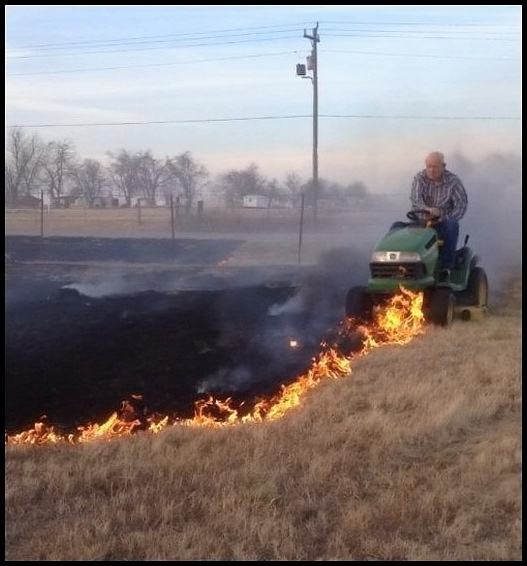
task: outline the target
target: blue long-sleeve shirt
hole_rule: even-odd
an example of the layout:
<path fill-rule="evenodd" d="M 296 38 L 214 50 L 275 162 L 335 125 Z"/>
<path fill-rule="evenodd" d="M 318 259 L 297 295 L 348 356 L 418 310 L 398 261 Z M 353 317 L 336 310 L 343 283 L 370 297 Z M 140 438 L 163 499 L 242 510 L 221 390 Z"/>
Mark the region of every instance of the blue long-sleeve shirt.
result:
<path fill-rule="evenodd" d="M 427 177 L 425 169 L 415 175 L 412 185 L 410 201 L 415 209 L 422 208 L 423 206 L 439 208 L 442 217 L 448 217 L 460 220 L 464 215 L 466 211 L 468 202 L 467 194 L 461 181 L 456 175 L 445 169 L 441 179 L 438 183 L 435 183 Z"/>

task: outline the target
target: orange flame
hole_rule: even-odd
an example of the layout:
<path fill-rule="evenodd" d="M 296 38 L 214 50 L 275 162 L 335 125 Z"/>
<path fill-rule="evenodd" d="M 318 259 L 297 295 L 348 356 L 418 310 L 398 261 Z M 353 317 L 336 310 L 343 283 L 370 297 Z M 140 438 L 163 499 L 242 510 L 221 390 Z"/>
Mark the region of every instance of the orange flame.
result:
<path fill-rule="evenodd" d="M 422 309 L 423 293 L 415 293 L 401 287 L 399 293 L 395 295 L 384 306 L 376 307 L 372 323 L 364 324 L 350 317 L 342 322 L 339 336 L 346 337 L 359 334 L 362 345 L 359 353 L 346 355 L 335 345 L 321 344 L 322 349 L 307 372 L 288 385 L 282 385 L 279 392 L 270 398 L 257 400 L 252 409 L 244 414 L 240 412 L 244 404 L 233 407 L 231 398 L 220 400 L 211 396 L 207 399 L 196 401 L 193 418 L 185 419 L 154 415 L 147 417 L 145 423 L 141 420 L 130 403 L 124 401 L 119 414 L 115 411 L 105 423 L 77 427 L 78 434 L 59 435 L 52 426 L 37 421 L 32 429 L 10 436 L 6 434 L 6 442 L 10 444 L 44 444 L 64 442 L 73 443 L 84 443 L 99 439 L 111 440 L 116 437 L 128 436 L 140 430 L 156 434 L 173 425 L 220 427 L 241 423 L 258 423 L 280 419 L 288 411 L 300 404 L 305 394 L 327 378 L 337 379 L 351 374 L 353 357 L 365 355 L 373 349 L 387 344 L 404 345 L 423 332 L 424 320 Z M 132 398 L 141 399 L 140 395 L 133 394 Z"/>

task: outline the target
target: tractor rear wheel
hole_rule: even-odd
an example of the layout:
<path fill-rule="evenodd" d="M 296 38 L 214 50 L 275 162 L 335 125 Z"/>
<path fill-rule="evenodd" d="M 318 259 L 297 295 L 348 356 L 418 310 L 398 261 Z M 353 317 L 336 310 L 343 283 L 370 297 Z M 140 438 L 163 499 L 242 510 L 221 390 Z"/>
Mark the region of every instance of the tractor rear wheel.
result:
<path fill-rule="evenodd" d="M 446 288 L 437 288 L 425 291 L 423 305 L 423 309 L 426 320 L 437 325 L 448 327 L 452 322 L 454 317 L 455 297 L 451 290 Z"/>
<path fill-rule="evenodd" d="M 345 311 L 347 317 L 355 317 L 363 320 L 364 321 L 371 321 L 372 315 L 373 303 L 364 286 L 357 286 L 351 288 L 348 292 L 346 298 L 346 307 Z"/>
<path fill-rule="evenodd" d="M 481 307 L 479 308 L 487 307 L 488 301 L 488 280 L 485 271 L 480 267 L 474 267 L 470 273 L 467 288 L 467 292 L 469 303 L 472 306 Z"/>

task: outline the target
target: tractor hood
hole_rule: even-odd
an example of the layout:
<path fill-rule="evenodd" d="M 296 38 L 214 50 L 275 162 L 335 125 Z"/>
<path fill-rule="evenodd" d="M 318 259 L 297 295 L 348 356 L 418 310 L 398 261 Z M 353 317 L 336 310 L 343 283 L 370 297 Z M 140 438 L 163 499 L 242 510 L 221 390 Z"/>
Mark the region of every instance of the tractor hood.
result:
<path fill-rule="evenodd" d="M 411 226 L 390 231 L 375 247 L 374 251 L 393 251 L 416 252 L 423 256 L 430 247 L 437 238 L 437 234 L 435 230 L 431 228 L 426 228 L 415 226 Z"/>

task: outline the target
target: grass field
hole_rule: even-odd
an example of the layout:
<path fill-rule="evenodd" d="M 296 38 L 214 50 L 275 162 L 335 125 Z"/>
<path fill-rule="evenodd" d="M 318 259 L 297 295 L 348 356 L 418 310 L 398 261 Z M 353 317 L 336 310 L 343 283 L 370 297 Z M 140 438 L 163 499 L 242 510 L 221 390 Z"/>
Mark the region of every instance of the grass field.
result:
<path fill-rule="evenodd" d="M 171 237 L 171 210 L 165 207 L 149 208 L 144 207 L 139 210 L 135 208 L 109 209 L 89 209 L 81 208 L 44 210 L 43 225 L 45 235 L 82 235 L 124 237 Z M 188 216 L 182 213 L 174 217 L 174 225 L 176 232 L 194 232 L 215 233 L 236 232 L 255 233 L 280 231 L 297 233 L 300 219 L 300 210 L 294 209 L 209 208 L 205 211 L 202 217 L 198 217 L 195 212 Z M 13 234 L 39 235 L 41 228 L 41 209 L 9 209 L 5 211 L 6 225 L 6 233 Z M 318 214 L 318 225 L 328 231 L 346 230 L 350 219 L 375 218 L 386 212 L 380 211 L 329 211 L 321 210 Z M 313 231 L 313 216 L 311 208 L 305 208 L 304 226 L 307 231 Z"/>
<path fill-rule="evenodd" d="M 231 265 L 298 264 L 299 228 L 299 214 L 298 210 L 264 209 L 211 209 L 206 211 L 203 218 L 181 216 L 175 219 L 175 238 L 211 239 L 220 238 L 240 239 L 244 242 L 233 256 L 226 261 Z M 125 238 L 172 238 L 170 210 L 166 208 L 146 208 L 141 210 L 141 223 L 138 222 L 138 209 L 54 209 L 44 212 L 44 236 L 83 236 Z M 316 263 L 319 255 L 334 246 L 348 246 L 371 248 L 382 230 L 389 226 L 391 217 L 386 211 L 331 213 L 320 212 L 317 229 L 313 224 L 311 209 L 306 209 L 301 253 L 302 263 Z M 16 209 L 5 209 L 5 234 L 40 236 L 40 210 Z"/>
<path fill-rule="evenodd" d="M 521 560 L 521 280 L 516 278 L 508 293 L 483 322 L 456 322 L 451 329 L 431 328 L 406 346 L 386 346 L 355 362 L 350 377 L 324 383 L 309 393 L 303 405 L 276 422 L 257 425 L 243 425 L 217 430 L 174 427 L 162 434 L 80 446 L 6 447 L 6 559 L 11 560 L 186 560 L 214 559 L 237 560 Z"/>

